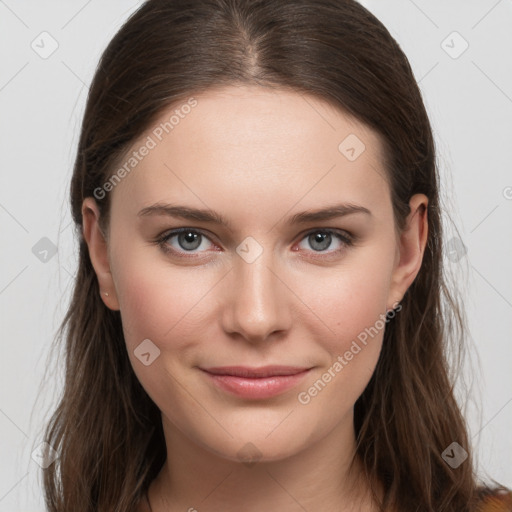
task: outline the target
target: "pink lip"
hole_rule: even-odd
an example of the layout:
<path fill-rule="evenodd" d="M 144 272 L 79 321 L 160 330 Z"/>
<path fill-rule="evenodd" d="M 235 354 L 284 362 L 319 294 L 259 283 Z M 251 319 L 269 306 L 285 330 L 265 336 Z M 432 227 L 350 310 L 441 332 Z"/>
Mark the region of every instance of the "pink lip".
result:
<path fill-rule="evenodd" d="M 309 372 L 310 368 L 304 368 L 285 366 L 270 366 L 255 368 L 237 366 L 235 367 L 226 367 L 200 368 L 208 377 L 215 384 L 222 389 L 238 396 L 249 399 L 265 399 L 282 393 L 296 386 L 304 377 Z"/>

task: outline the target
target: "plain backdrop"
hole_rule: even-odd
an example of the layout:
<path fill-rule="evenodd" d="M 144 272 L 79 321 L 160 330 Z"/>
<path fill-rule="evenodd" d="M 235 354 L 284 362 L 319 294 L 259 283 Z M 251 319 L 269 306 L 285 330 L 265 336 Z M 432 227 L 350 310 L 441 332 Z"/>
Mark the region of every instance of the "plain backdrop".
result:
<path fill-rule="evenodd" d="M 101 52 L 128 16 L 141 2 L 85 0 L 0 0 L 0 223 L 1 227 L 0 276 L 1 344 L 0 369 L 0 512 L 43 512 L 40 466 L 34 453 L 42 441 L 41 428 L 59 393 L 62 379 L 58 372 L 50 375 L 50 383 L 39 393 L 51 341 L 66 309 L 76 265 L 76 248 L 68 204 L 68 188 L 87 91 Z M 420 86 L 434 130 L 443 190 L 443 209 L 453 221 L 456 231 L 447 223 L 447 240 L 454 238 L 455 253 L 446 254 L 447 271 L 455 273 L 464 296 L 470 336 L 467 341 L 471 365 L 465 371 L 471 394 L 458 393 L 469 422 L 471 440 L 478 457 L 480 472 L 512 488 L 512 171 L 510 151 L 512 140 L 512 1 L 496 0 L 366 0 L 361 2 L 386 25 L 407 55 Z"/>

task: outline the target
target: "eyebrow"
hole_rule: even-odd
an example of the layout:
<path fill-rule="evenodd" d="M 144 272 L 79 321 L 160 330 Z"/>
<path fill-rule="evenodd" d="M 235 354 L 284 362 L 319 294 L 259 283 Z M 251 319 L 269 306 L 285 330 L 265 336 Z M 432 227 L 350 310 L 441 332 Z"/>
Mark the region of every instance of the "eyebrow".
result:
<path fill-rule="evenodd" d="M 181 218 L 187 220 L 218 224 L 226 227 L 232 229 L 231 223 L 224 217 L 220 214 L 212 210 L 204 209 L 199 209 L 185 206 L 172 204 L 156 203 L 156 204 L 146 207 L 139 211 L 138 216 L 142 217 L 156 215 L 160 215 Z M 363 206 L 349 203 L 339 204 L 316 210 L 309 210 L 292 215 L 288 220 L 288 224 L 296 224 L 322 221 L 358 213 L 362 213 L 367 215 L 372 216 L 371 211 Z"/>

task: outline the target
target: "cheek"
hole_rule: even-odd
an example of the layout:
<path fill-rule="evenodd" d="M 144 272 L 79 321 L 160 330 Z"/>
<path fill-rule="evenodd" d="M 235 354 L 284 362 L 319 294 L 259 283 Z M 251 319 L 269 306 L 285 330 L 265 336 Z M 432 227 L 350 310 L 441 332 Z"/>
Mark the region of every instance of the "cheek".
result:
<path fill-rule="evenodd" d="M 297 294 L 314 314 L 325 335 L 322 339 L 325 347 L 331 355 L 345 350 L 347 345 L 367 328 L 371 328 L 385 314 L 390 286 L 392 263 L 391 257 L 378 259 L 372 250 L 365 254 L 361 253 L 351 261 L 332 270 L 317 270 L 306 278 L 297 276 L 295 289 Z"/>
<path fill-rule="evenodd" d="M 306 409 L 310 412 L 317 411 L 319 415 L 331 415 L 334 422 L 340 411 L 350 409 L 364 390 L 373 373 L 380 354 L 384 332 L 387 325 L 385 315 L 393 262 L 393 251 L 391 246 L 388 251 L 361 251 L 353 261 L 348 262 L 329 275 L 316 273 L 300 289 L 305 302 L 315 314 L 312 318 L 315 325 L 322 325 L 321 332 L 317 329 L 315 338 L 316 350 L 321 349 L 324 355 L 321 366 L 301 388 L 297 398 L 301 405 L 312 404 Z M 328 404 L 337 404 L 335 408 L 329 408 Z"/>
<path fill-rule="evenodd" d="M 210 339 L 206 331 L 211 323 L 201 318 L 211 299 L 207 292 L 215 285 L 209 272 L 204 272 L 204 279 L 192 268 L 174 268 L 162 261 L 156 265 L 154 255 L 151 264 L 143 265 L 144 253 L 139 259 L 134 251 L 116 266 L 116 288 L 118 295 L 122 320 L 122 327 L 127 351 L 134 371 L 139 381 L 152 399 L 164 411 L 171 401 L 174 405 L 174 414 L 186 416 L 186 411 L 195 407 L 189 396 L 176 383 L 183 382 L 183 368 L 190 368 L 201 348 L 201 340 Z M 149 351 L 151 358 L 147 367 L 141 357 Z M 143 340 L 151 340 L 150 345 Z"/>
<path fill-rule="evenodd" d="M 127 250 L 122 258 L 116 259 L 115 272 L 116 289 L 119 301 L 125 338 L 128 348 L 132 350 L 145 339 L 151 339 L 157 346 L 172 345 L 172 350 L 182 350 L 201 337 L 200 327 L 205 323 L 196 318 L 212 299 L 208 295 L 215 283 L 213 272 L 206 270 L 202 273 L 197 268 L 173 266 L 160 256 L 155 256 L 158 252 L 147 248 Z"/>
<path fill-rule="evenodd" d="M 121 309 L 123 313 L 123 325 L 127 343 L 135 343 L 140 339 L 146 338 L 153 339 L 157 345 L 166 345 L 166 349 L 172 346 L 172 350 L 182 350 L 196 340 L 201 339 L 201 329 L 202 321 L 196 317 L 207 304 L 208 298 L 204 297 L 208 290 L 206 286 L 198 286 L 196 281 L 176 273 L 175 275 L 168 275 L 165 280 L 149 280 L 142 277 L 133 276 L 122 292 L 124 297 L 121 303 Z"/>

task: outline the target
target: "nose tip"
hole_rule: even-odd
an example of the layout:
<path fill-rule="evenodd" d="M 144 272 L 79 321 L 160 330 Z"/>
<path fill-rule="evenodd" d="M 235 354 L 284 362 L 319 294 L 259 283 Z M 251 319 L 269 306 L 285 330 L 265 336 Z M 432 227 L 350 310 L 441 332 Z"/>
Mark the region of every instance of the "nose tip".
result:
<path fill-rule="evenodd" d="M 290 325 L 290 313 L 286 305 L 286 288 L 281 281 L 277 278 L 275 269 L 271 268 L 267 259 L 261 257 L 249 264 L 242 259 L 235 263 L 230 281 L 228 285 L 228 295 L 224 305 L 223 318 L 223 326 L 226 332 L 239 335 L 248 341 L 253 342 L 263 341 L 268 338 L 274 333 L 287 330 Z"/>

